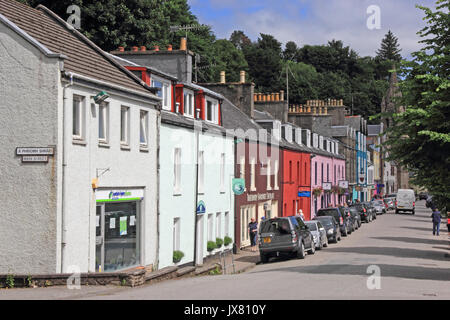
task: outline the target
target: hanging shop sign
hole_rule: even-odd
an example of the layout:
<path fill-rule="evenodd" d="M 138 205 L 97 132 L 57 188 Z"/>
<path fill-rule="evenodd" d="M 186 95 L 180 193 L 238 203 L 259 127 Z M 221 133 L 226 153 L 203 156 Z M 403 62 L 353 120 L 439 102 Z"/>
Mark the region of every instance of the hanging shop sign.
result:
<path fill-rule="evenodd" d="M 107 190 L 96 190 L 96 202 L 103 202 L 126 201 L 141 201 L 144 197 L 144 189 L 131 189 L 121 190 L 116 189 L 112 190 L 111 189 Z"/>
<path fill-rule="evenodd" d="M 232 188 L 233 192 L 237 195 L 242 195 L 245 191 L 245 180 L 240 178 L 234 178 L 232 181 Z"/>
<path fill-rule="evenodd" d="M 303 197 L 310 198 L 311 196 L 311 191 L 301 191 L 299 192 L 298 193 L 298 197 Z"/>
<path fill-rule="evenodd" d="M 204 201 L 200 200 L 198 203 L 196 211 L 197 214 L 204 214 L 206 211 L 206 207 Z"/>
<path fill-rule="evenodd" d="M 349 185 L 348 181 L 346 180 L 342 180 L 338 181 L 338 183 L 339 187 L 344 189 L 348 189 Z"/>
<path fill-rule="evenodd" d="M 326 191 L 331 191 L 332 187 L 332 183 L 330 182 L 323 182 L 322 185 L 323 190 Z"/>

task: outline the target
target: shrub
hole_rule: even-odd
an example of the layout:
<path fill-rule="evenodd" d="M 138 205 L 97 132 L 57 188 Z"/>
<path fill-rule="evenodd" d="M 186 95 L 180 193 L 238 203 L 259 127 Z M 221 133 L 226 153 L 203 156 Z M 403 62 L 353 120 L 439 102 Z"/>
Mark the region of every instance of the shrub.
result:
<path fill-rule="evenodd" d="M 212 252 L 213 250 L 217 248 L 216 242 L 212 241 L 208 241 L 207 244 L 207 250 L 208 252 Z"/>
<path fill-rule="evenodd" d="M 6 286 L 9 288 L 13 288 L 15 284 L 14 275 L 12 274 L 8 274 L 6 278 Z"/>
<path fill-rule="evenodd" d="M 224 245 L 227 246 L 232 243 L 232 239 L 231 237 L 225 236 L 224 241 Z"/>
<path fill-rule="evenodd" d="M 216 244 L 217 248 L 221 248 L 224 242 L 223 239 L 219 238 L 216 238 Z"/>
<path fill-rule="evenodd" d="M 184 253 L 181 251 L 176 250 L 176 251 L 173 252 L 173 262 L 176 263 L 180 262 L 183 257 L 184 257 Z"/>

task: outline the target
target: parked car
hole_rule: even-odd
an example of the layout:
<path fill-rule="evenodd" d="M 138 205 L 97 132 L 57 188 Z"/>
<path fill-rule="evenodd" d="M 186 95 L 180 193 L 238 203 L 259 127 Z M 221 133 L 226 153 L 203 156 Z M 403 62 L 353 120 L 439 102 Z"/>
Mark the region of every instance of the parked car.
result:
<path fill-rule="evenodd" d="M 411 212 L 414 216 L 415 212 L 415 202 L 416 200 L 414 190 L 410 189 L 400 189 L 397 191 L 396 206 L 395 213 L 397 214 L 400 212 Z"/>
<path fill-rule="evenodd" d="M 339 226 L 342 236 L 347 236 L 348 234 L 348 226 L 347 228 L 348 223 L 347 219 L 349 218 L 343 216 L 339 208 L 325 208 L 323 209 L 319 209 L 317 213 L 317 216 L 332 216 L 338 222 Z"/>
<path fill-rule="evenodd" d="M 357 229 L 359 229 L 362 223 L 361 218 L 361 216 L 358 210 L 354 207 L 349 207 L 350 214 L 351 214 L 355 222 L 356 228 Z"/>
<path fill-rule="evenodd" d="M 351 207 L 356 208 L 359 212 L 360 213 L 361 221 L 366 221 L 364 222 L 368 223 L 372 221 L 372 215 L 362 203 L 357 203 L 350 206 Z"/>
<path fill-rule="evenodd" d="M 320 250 L 324 247 L 328 247 L 328 241 L 327 234 L 325 229 L 322 225 L 320 221 L 312 220 L 308 221 L 304 221 L 309 230 L 313 236 L 314 243 L 316 249 Z"/>
<path fill-rule="evenodd" d="M 394 193 L 392 194 L 388 194 L 384 197 L 387 198 L 392 198 L 396 199 L 397 195 L 398 194 Z"/>
<path fill-rule="evenodd" d="M 386 206 L 386 209 L 389 210 L 395 210 L 395 198 L 384 198 L 383 200 Z"/>
<path fill-rule="evenodd" d="M 355 227 L 355 222 L 353 217 L 350 213 L 350 211 L 348 207 L 338 206 L 340 207 L 338 207 L 344 217 L 345 222 L 346 222 L 348 233 L 349 234 L 350 234 L 357 229 Z"/>
<path fill-rule="evenodd" d="M 386 213 L 386 207 L 384 202 L 382 201 L 384 200 L 373 200 L 372 203 L 372 205 L 375 209 L 377 216 L 378 214 L 382 215 L 382 214 Z"/>
<path fill-rule="evenodd" d="M 369 213 L 370 214 L 372 215 L 372 220 L 378 219 L 377 218 L 376 210 L 375 208 L 372 204 L 371 202 L 363 202 L 364 207 L 365 206 Z"/>
<path fill-rule="evenodd" d="M 426 192 L 420 192 L 418 195 L 419 200 L 426 200 L 428 197 L 428 193 Z"/>
<path fill-rule="evenodd" d="M 284 255 L 295 255 L 300 259 L 304 259 L 307 249 L 309 254 L 315 254 L 315 247 L 313 237 L 305 224 L 299 216 L 291 216 L 289 217 L 278 217 L 265 220 L 260 223 L 259 234 L 258 238 L 259 242 L 259 247 L 261 262 L 265 263 L 269 261 L 270 257 Z"/>
<path fill-rule="evenodd" d="M 316 220 L 318 221 L 322 224 L 326 231 L 327 237 L 329 242 L 333 242 L 336 243 L 341 240 L 341 232 L 339 227 L 339 223 L 337 222 L 333 216 L 317 216 L 312 220 Z"/>

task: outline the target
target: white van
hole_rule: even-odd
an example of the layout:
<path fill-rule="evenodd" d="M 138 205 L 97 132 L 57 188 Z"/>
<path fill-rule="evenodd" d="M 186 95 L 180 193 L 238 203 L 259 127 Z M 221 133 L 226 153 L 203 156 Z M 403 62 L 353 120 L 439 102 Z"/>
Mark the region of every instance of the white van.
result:
<path fill-rule="evenodd" d="M 415 212 L 415 200 L 416 202 L 415 194 L 414 190 L 410 189 L 399 189 L 397 192 L 396 203 L 396 207 L 395 212 L 396 214 L 402 211 L 405 212 L 411 212 L 414 216 Z"/>

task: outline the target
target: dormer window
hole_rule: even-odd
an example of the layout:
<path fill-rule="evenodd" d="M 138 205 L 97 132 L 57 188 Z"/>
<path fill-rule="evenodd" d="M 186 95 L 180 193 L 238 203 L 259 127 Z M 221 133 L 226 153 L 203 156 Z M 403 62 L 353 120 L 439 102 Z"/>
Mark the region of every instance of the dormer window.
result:
<path fill-rule="evenodd" d="M 213 123 L 218 124 L 218 113 L 219 111 L 218 102 L 214 100 L 211 100 L 207 98 L 206 101 L 206 121 L 212 122 Z"/>
<path fill-rule="evenodd" d="M 184 89 L 184 114 L 185 116 L 193 118 L 194 116 L 194 94 L 192 91 Z"/>
<path fill-rule="evenodd" d="M 166 81 L 161 78 L 152 75 L 151 86 L 152 87 L 159 88 L 160 90 L 158 91 L 157 96 L 163 99 L 162 104 L 163 109 L 166 110 L 171 110 L 171 97 L 170 90 L 171 86 L 170 81 Z"/>

